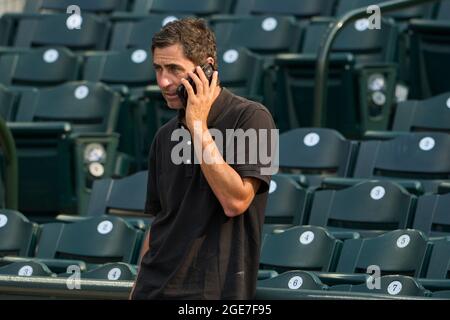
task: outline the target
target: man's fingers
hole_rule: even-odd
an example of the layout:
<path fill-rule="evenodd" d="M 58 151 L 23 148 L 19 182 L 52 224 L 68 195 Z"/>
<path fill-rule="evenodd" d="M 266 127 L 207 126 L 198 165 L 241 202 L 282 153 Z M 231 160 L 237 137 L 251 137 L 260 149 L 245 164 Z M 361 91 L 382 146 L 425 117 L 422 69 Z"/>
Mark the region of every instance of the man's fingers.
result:
<path fill-rule="evenodd" d="M 191 85 L 187 80 L 183 78 L 181 81 L 184 86 L 185 87 L 189 97 L 191 97 L 195 96 L 195 94 Z"/>
<path fill-rule="evenodd" d="M 199 77 L 194 73 L 193 72 L 189 72 L 188 75 L 191 77 L 195 84 L 196 88 L 196 94 L 199 95 L 203 95 L 204 89 L 203 84 Z"/>
<path fill-rule="evenodd" d="M 214 71 L 212 78 L 211 84 L 209 88 L 210 88 L 210 91 L 213 95 L 215 92 L 216 87 L 217 89 L 218 77 L 218 71 Z"/>
<path fill-rule="evenodd" d="M 197 73 L 199 76 L 201 81 L 202 81 L 204 89 L 204 93 L 207 94 L 209 93 L 209 81 L 206 76 L 204 72 L 200 66 L 197 66 L 196 69 Z"/>

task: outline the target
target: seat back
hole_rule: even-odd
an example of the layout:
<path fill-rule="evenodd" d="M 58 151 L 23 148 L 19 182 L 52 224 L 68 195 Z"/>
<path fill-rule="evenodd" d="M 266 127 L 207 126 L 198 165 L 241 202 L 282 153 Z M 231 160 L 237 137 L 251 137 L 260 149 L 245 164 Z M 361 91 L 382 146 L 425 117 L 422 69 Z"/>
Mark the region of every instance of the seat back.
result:
<path fill-rule="evenodd" d="M 426 278 L 431 279 L 450 279 L 450 237 L 443 238 L 437 239 L 433 241 L 433 250 L 431 254 L 427 272 L 426 274 Z"/>
<path fill-rule="evenodd" d="M 280 151 L 279 164 L 281 170 L 293 173 L 299 173 L 306 176 L 309 185 L 320 185 L 321 180 L 325 177 L 330 176 L 347 177 L 351 172 L 354 152 L 356 146 L 354 142 L 348 140 L 335 130 L 323 128 L 298 128 L 280 134 L 279 153 Z"/>
<path fill-rule="evenodd" d="M 412 223 L 412 219 L 416 201 L 416 196 L 410 194 L 404 188 L 397 184 L 389 181 L 367 181 L 359 183 L 347 188 L 338 190 L 331 190 L 323 189 L 315 192 L 309 219 L 308 224 L 321 226 L 333 230 L 345 230 L 358 231 L 361 235 L 379 233 L 399 229 L 404 229 L 410 227 Z"/>
<path fill-rule="evenodd" d="M 415 100 L 407 101 L 398 104 L 395 115 L 393 127 L 393 131 L 440 131 L 450 133 L 450 92 L 449 92 L 424 100 L 419 101 Z"/>
<path fill-rule="evenodd" d="M 448 180 L 450 177 L 450 134 L 436 133 L 415 133 L 401 134 L 390 140 L 368 141 L 361 142 L 354 172 L 354 177 L 359 178 L 395 179 L 402 180 L 408 179 L 421 181 L 426 191 L 436 191 L 439 184 L 442 180 Z"/>
<path fill-rule="evenodd" d="M 85 50 L 101 50 L 105 49 L 109 33 L 110 26 L 108 21 L 99 17 L 87 13 L 82 15 L 81 19 L 74 18 L 66 14 L 47 14 L 32 16 L 19 16 L 15 18 L 18 22 L 17 32 L 15 36 L 14 47 L 21 47 L 64 46 L 76 51 Z"/>
<path fill-rule="evenodd" d="M 94 182 L 88 209 L 87 214 L 88 216 L 111 215 L 117 215 L 125 217 L 146 217 L 144 214 L 147 189 L 148 171 L 142 171 L 121 179 L 106 179 L 98 180 Z"/>
<path fill-rule="evenodd" d="M 131 1 L 127 0 L 98 0 L 94 1 L 84 0 L 27 0 L 25 5 L 24 12 L 37 13 L 46 13 L 50 12 L 57 13 L 66 13 L 68 7 L 72 5 L 77 5 L 80 9 L 82 15 L 85 12 L 99 14 L 109 14 L 115 11 L 126 11 L 128 6 Z"/>
<path fill-rule="evenodd" d="M 77 81 L 50 88 L 37 90 L 29 90 L 23 93 L 20 101 L 15 122 L 67 122 L 71 124 L 73 132 L 103 132 L 110 133 L 114 131 L 117 123 L 118 112 L 122 101 L 120 95 L 112 90 L 107 86 L 101 83 L 95 83 L 83 81 Z"/>
<path fill-rule="evenodd" d="M 136 263 L 136 261 L 142 238 L 142 232 L 134 228 L 121 218 L 108 216 L 100 216 L 77 222 L 67 224 L 61 223 L 51 223 L 42 225 L 42 231 L 36 255 L 38 258 L 59 259 L 68 259 L 81 260 L 89 264 L 101 264 L 109 262 L 117 262 Z"/>
<path fill-rule="evenodd" d="M 1 209 L 0 212 L 0 256 L 15 256 L 26 257 L 34 255 L 35 244 L 39 229 L 38 225 L 29 221 L 22 213 L 13 210 Z"/>
<path fill-rule="evenodd" d="M 420 277 L 424 274 L 431 247 L 425 235 L 417 230 L 405 229 L 399 230 L 391 231 L 376 237 L 346 240 L 343 247 L 336 271 L 340 273 L 367 273 L 367 268 L 374 265 L 379 267 L 382 275 L 404 275 L 414 277 Z"/>
<path fill-rule="evenodd" d="M 25 261 L 23 262 L 17 262 L 9 264 L 0 268 L 0 275 L 6 275 L 24 277 L 29 277 L 33 276 L 42 277 L 54 277 L 55 275 L 46 265 L 40 262 L 36 261 Z"/>
<path fill-rule="evenodd" d="M 419 197 L 413 227 L 414 228 L 422 231 L 429 236 L 450 236 L 450 216 L 448 213 L 448 208 L 450 208 L 450 193 L 445 194 L 429 194 Z"/>
<path fill-rule="evenodd" d="M 337 257 L 339 253 L 342 241 L 336 239 L 324 229 L 320 227 L 308 226 L 297 226 L 285 230 L 280 233 L 267 234 L 264 238 L 261 250 L 260 264 L 263 269 L 274 269 L 279 272 L 290 270 L 317 271 L 334 271 L 335 263 Z"/>
<path fill-rule="evenodd" d="M 78 57 L 73 54 L 70 50 L 61 47 L 40 48 L 18 53 L 1 55 L 0 58 L 0 83 L 10 86 L 33 86 L 37 87 L 58 85 L 69 81 L 73 81 L 77 79 L 79 69 L 81 62 Z"/>
<path fill-rule="evenodd" d="M 299 19 L 308 19 L 315 16 L 330 16 L 332 12 L 334 1 L 324 0 L 304 0 L 300 1 L 292 0 L 282 0 L 278 1 L 266 0 L 238 0 L 234 12 L 237 14 L 242 14 L 263 15 L 267 14 L 286 15 L 293 15 Z"/>

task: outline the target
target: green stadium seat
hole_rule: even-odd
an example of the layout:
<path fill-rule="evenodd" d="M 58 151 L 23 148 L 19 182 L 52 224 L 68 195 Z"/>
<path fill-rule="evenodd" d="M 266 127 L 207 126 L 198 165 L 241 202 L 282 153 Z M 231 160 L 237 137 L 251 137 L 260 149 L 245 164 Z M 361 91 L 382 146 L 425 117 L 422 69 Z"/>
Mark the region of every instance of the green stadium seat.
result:
<path fill-rule="evenodd" d="M 322 283 L 318 277 L 314 273 L 306 271 L 288 271 L 272 278 L 258 281 L 257 284 L 255 300 L 284 300 L 295 299 L 297 298 L 296 293 L 300 290 L 326 290 L 328 287 Z"/>
<path fill-rule="evenodd" d="M 42 90 L 30 89 L 22 93 L 15 120 L 8 123 L 16 142 L 19 165 L 19 207 L 24 213 L 48 216 L 53 216 L 59 213 L 70 213 L 83 212 L 88 200 L 89 192 L 93 180 L 103 177 L 107 177 L 114 173 L 117 156 L 118 135 L 114 131 L 116 126 L 119 109 L 122 103 L 122 98 L 102 83 L 72 82 L 60 86 Z"/>
<path fill-rule="evenodd" d="M 27 0 L 24 8 L 24 12 L 29 13 L 66 13 L 68 6 L 75 5 L 79 7 L 81 11 L 81 16 L 85 13 L 104 14 L 110 14 L 116 11 L 128 11 L 130 5 L 132 1 L 128 0 L 98 0 L 94 1 L 86 0 Z"/>
<path fill-rule="evenodd" d="M 442 238 L 438 238 L 433 241 L 433 250 L 431 254 L 426 276 L 427 279 L 450 279 L 450 237 L 444 237 Z"/>
<path fill-rule="evenodd" d="M 140 14 L 146 13 L 183 14 L 201 16 L 209 16 L 215 14 L 224 14 L 229 13 L 233 4 L 234 0 L 210 0 L 206 1 L 188 0 L 136 0 L 134 6 L 134 12 Z"/>
<path fill-rule="evenodd" d="M 385 140 L 361 141 L 353 176 L 354 178 L 387 179 L 399 181 L 410 180 L 416 180 L 421 182 L 426 192 L 436 192 L 441 181 L 450 180 L 450 134 L 436 132 L 424 133 L 420 133 L 406 133 L 397 135 L 395 134 L 389 139 Z"/>
<path fill-rule="evenodd" d="M 327 228 L 330 232 L 335 231 L 354 231 L 359 233 L 363 237 L 371 236 L 393 230 L 400 229 L 405 229 L 411 226 L 415 206 L 417 198 L 406 190 L 401 186 L 391 181 L 365 181 L 363 182 L 354 182 L 354 185 L 339 190 L 319 189 L 314 192 L 308 223 L 310 225 L 315 225 Z"/>
<path fill-rule="evenodd" d="M 329 233 L 324 228 L 312 226 L 297 226 L 285 230 L 279 233 L 266 234 L 263 240 L 260 259 L 260 269 L 265 270 L 274 270 L 279 273 L 291 270 L 314 271 L 320 271 L 324 272 L 333 271 L 342 245 L 342 241 L 336 239 Z"/>
<path fill-rule="evenodd" d="M 8 264 L 4 266 L 0 267 L 0 275 L 5 275 L 25 277 L 55 277 L 56 275 L 44 264 L 37 261 L 33 261 L 29 261 L 17 262 Z"/>
<path fill-rule="evenodd" d="M 264 233 L 270 233 L 276 229 L 286 229 L 295 225 L 301 225 L 304 221 L 304 214 L 309 202 L 310 193 L 296 181 L 296 177 L 292 175 L 280 174 L 276 175 L 273 175 L 270 184 L 269 193 L 265 213 Z"/>
<path fill-rule="evenodd" d="M 417 230 L 407 229 L 391 231 L 373 238 L 365 238 L 346 240 L 342 249 L 339 261 L 336 268 L 336 274 L 358 274 L 363 275 L 367 273 L 367 267 L 374 265 L 379 266 L 381 275 L 404 275 L 419 278 L 426 272 L 426 265 L 431 246 L 426 237 L 423 233 Z M 331 279 L 336 278 L 336 275 L 331 274 Z M 320 277 L 324 282 L 324 277 Z"/>
<path fill-rule="evenodd" d="M 424 100 L 411 100 L 400 103 L 397 106 L 393 126 L 393 131 L 440 131 L 450 133 L 450 93 L 446 93 Z"/>
<path fill-rule="evenodd" d="M 381 30 L 370 30 L 362 19 L 345 26 L 337 37 L 332 48 L 329 63 L 329 72 L 327 86 L 327 98 L 324 113 L 324 127 L 336 129 L 347 137 L 359 137 L 365 130 L 383 130 L 388 128 L 393 102 L 396 76 L 395 51 L 398 31 L 395 25 L 389 20 L 381 19 Z M 272 90 L 276 90 L 274 97 L 266 96 L 268 103 L 274 111 L 274 118 L 279 128 L 283 131 L 299 127 L 307 127 L 313 125 L 314 92 L 316 84 L 316 77 L 317 55 L 323 38 L 331 20 L 323 18 L 316 18 L 305 28 L 302 46 L 298 54 L 280 54 L 274 57 L 275 71 Z"/>
<path fill-rule="evenodd" d="M 14 118 L 15 109 L 16 101 L 16 94 L 3 85 L 1 83 L 0 86 L 0 116 L 7 121 Z"/>
<path fill-rule="evenodd" d="M 93 269 L 89 271 L 84 272 L 80 274 L 80 278 L 85 279 L 99 280 L 114 281 L 134 281 L 136 277 L 137 271 L 135 266 L 126 263 L 120 262 L 114 263 L 107 263 Z M 59 277 L 68 277 L 73 273 L 65 273 L 57 275 Z"/>
<path fill-rule="evenodd" d="M 101 216 L 72 223 L 49 223 L 41 225 L 42 229 L 34 259 L 46 264 L 54 273 L 62 273 L 66 272 L 68 266 L 78 266 L 82 272 L 91 270 L 102 264 L 113 262 L 123 262 L 131 264 L 135 264 L 138 257 L 143 235 L 142 231 L 136 229 L 124 220 L 118 217 L 106 216 Z M 17 257 L 3 257 L 0 261 L 9 262 L 14 262 L 24 260 Z"/>
<path fill-rule="evenodd" d="M 442 290 L 440 291 L 436 291 L 432 293 L 432 297 L 440 299 L 450 299 L 450 290 Z"/>
<path fill-rule="evenodd" d="M 391 275 L 387 276 L 383 276 L 379 278 L 380 283 L 380 287 L 378 288 L 373 287 L 375 282 L 373 278 L 369 277 L 367 283 L 356 285 L 357 284 L 349 285 L 337 285 L 329 288 L 330 291 L 346 291 L 362 293 L 379 294 L 384 294 L 392 296 L 403 296 L 428 297 L 432 294 L 430 291 L 425 289 L 415 278 L 407 276 L 395 275 Z"/>
<path fill-rule="evenodd" d="M 175 15 L 161 14 L 141 15 L 123 14 L 117 14 L 112 17 L 111 21 L 113 24 L 111 38 L 109 44 L 109 50 L 119 51 L 130 48 L 150 50 L 153 35 L 159 31 L 167 23 L 177 19 L 188 17 L 187 15 L 179 14 Z"/>
<path fill-rule="evenodd" d="M 19 256 L 24 257 L 33 256 L 36 242 L 36 237 L 38 236 L 39 228 L 37 224 L 29 221 L 24 215 L 19 212 L 5 209 L 0 209 L 0 257 L 7 256 Z"/>
<path fill-rule="evenodd" d="M 450 39 L 449 33 L 450 27 L 450 18 L 445 20 L 414 20 L 409 23 L 408 31 L 410 35 L 411 48 L 410 49 L 410 62 L 409 67 L 411 72 L 409 76 L 410 94 L 410 99 L 424 99 L 450 91 L 450 86 L 445 76 L 450 72 L 450 47 L 449 43 Z M 446 13 L 448 16 L 448 8 Z"/>
<path fill-rule="evenodd" d="M 15 53 L 0 55 L 0 82 L 6 86 L 23 87 L 31 87 L 29 86 L 39 87 L 52 86 L 65 83 L 65 82 L 77 80 L 79 69 L 81 65 L 81 60 L 69 50 L 63 47 L 47 47 L 27 50 L 19 53 Z"/>
<path fill-rule="evenodd" d="M 279 140 L 279 163 L 280 171 L 295 174 L 301 175 L 300 181 L 304 181 L 303 183 L 308 186 L 319 186 L 323 178 L 332 176 L 341 177 L 348 177 L 351 173 L 357 144 L 355 142 L 348 140 L 338 132 L 334 130 L 325 128 L 297 128 L 281 134 Z"/>
<path fill-rule="evenodd" d="M 422 231 L 429 236 L 450 236 L 450 216 L 448 213 L 448 208 L 450 208 L 450 193 L 445 194 L 427 194 L 420 197 L 418 201 L 414 221 L 413 228 Z"/>
<path fill-rule="evenodd" d="M 209 21 L 211 26 L 215 32 L 217 41 L 218 49 L 227 48 L 231 46 L 240 47 L 244 47 L 253 52 L 268 56 L 284 52 L 297 52 L 300 46 L 301 34 L 301 28 L 293 16 L 277 16 L 266 15 L 264 16 L 218 16 L 212 17 Z"/>
<path fill-rule="evenodd" d="M 326 0 L 304 0 L 300 1 L 296 0 L 280 0 L 276 1 L 268 0 L 238 0 L 234 12 L 235 14 L 244 15 L 263 15 L 267 14 L 286 15 L 292 15 L 301 20 L 309 19 L 316 16 L 331 16 L 334 4 L 334 1 Z"/>
<path fill-rule="evenodd" d="M 118 216 L 125 219 L 137 227 L 143 230 L 150 224 L 152 219 L 145 212 L 145 204 L 147 193 L 147 189 L 148 171 L 142 171 L 120 179 L 115 179 L 109 178 L 96 180 L 93 185 L 86 216 L 90 217 L 94 217 L 102 215 L 108 216 L 109 215 Z"/>
<path fill-rule="evenodd" d="M 450 1 L 448 0 L 441 0 L 438 5 L 436 19 L 439 20 L 450 20 Z"/>
<path fill-rule="evenodd" d="M 11 46 L 22 48 L 49 46 L 64 46 L 75 51 L 102 50 L 106 48 L 110 27 L 109 22 L 103 18 L 90 14 L 84 13 L 81 20 L 65 14 L 4 14 L 2 18 L 12 20 L 12 23 L 17 23 L 17 29 L 11 40 Z"/>

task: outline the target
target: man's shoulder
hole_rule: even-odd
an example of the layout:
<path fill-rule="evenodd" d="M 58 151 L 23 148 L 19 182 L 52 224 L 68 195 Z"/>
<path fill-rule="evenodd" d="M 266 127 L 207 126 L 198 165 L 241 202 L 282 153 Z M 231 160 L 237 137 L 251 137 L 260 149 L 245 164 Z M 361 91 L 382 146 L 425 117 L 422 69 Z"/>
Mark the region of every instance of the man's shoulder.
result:
<path fill-rule="evenodd" d="M 173 131 L 177 128 L 178 128 L 178 119 L 176 115 L 175 117 L 171 119 L 163 125 L 158 129 L 155 135 L 155 139 L 164 139 L 164 141 L 167 137 L 172 135 Z"/>
<path fill-rule="evenodd" d="M 264 115 L 272 119 L 272 116 L 270 112 L 262 103 L 247 99 L 247 98 L 234 94 L 230 92 L 229 106 L 226 108 L 230 108 L 229 110 L 236 114 L 238 114 L 244 117 L 248 116 L 252 116 L 256 114 Z"/>

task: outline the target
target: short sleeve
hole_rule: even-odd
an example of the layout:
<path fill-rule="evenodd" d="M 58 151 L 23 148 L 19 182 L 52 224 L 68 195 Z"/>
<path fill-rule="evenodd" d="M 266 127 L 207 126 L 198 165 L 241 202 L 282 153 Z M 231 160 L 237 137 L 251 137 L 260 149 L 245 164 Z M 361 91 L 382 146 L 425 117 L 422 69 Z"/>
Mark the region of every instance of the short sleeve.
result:
<path fill-rule="evenodd" d="M 278 133 L 275 126 L 272 116 L 268 110 L 257 105 L 248 107 L 249 111 L 244 112 L 240 119 L 237 127 L 235 131 L 235 135 L 244 134 L 245 140 L 241 137 L 235 138 L 234 153 L 234 157 L 233 161 L 230 165 L 242 178 L 249 177 L 257 178 L 262 182 L 257 193 L 260 194 L 268 191 L 270 185 L 273 160 Z"/>

